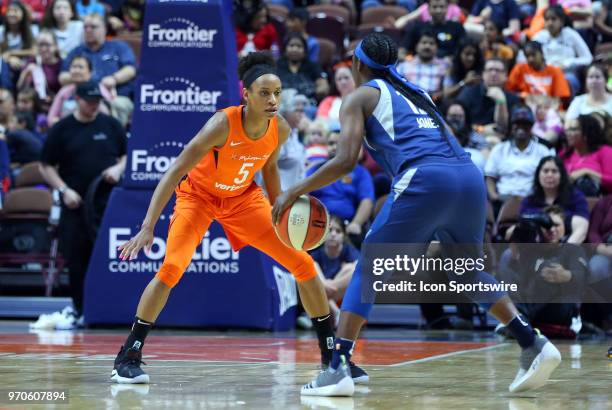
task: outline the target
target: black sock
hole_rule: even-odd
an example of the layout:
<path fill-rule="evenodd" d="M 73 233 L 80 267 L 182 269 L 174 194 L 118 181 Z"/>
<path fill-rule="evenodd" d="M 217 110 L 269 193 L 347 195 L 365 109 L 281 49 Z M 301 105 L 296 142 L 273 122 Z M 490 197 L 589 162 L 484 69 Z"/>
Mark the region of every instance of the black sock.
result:
<path fill-rule="evenodd" d="M 507 328 L 513 335 L 516 339 L 519 344 L 522 348 L 526 348 L 530 346 L 534 343 L 535 339 L 536 333 L 529 323 L 528 323 L 518 314 L 513 320 L 508 323 Z"/>
<path fill-rule="evenodd" d="M 152 327 L 153 323 L 143 320 L 135 316 L 135 320 L 132 326 L 132 329 L 124 345 L 125 349 L 133 348 L 136 350 L 141 350 L 144 344 L 145 339 L 148 333 Z"/>
<path fill-rule="evenodd" d="M 329 315 L 313 318 L 311 320 L 317 335 L 321 352 L 321 363 L 326 366 L 330 363 L 332 356 L 334 346 L 334 342 L 333 319 L 331 314 L 327 314 Z"/>

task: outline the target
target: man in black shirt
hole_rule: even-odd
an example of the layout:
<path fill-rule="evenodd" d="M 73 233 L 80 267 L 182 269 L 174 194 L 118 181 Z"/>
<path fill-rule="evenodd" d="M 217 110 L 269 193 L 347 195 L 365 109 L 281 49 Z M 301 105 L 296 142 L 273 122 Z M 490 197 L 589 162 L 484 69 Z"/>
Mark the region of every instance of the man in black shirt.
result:
<path fill-rule="evenodd" d="M 418 22 L 410 29 L 406 33 L 399 50 L 399 55 L 401 59 L 408 53 L 415 53 L 415 48 L 418 40 L 421 36 L 421 32 L 428 31 L 433 32 L 437 41 L 438 47 L 437 55 L 439 58 L 452 57 L 458 48 L 461 41 L 465 38 L 466 34 L 462 25 L 458 22 L 445 20 L 448 7 L 448 0 L 429 0 L 429 12 L 432 18 L 432 22 Z"/>
<path fill-rule="evenodd" d="M 520 101 L 519 97 L 512 93 L 505 90 L 505 86 L 507 78 L 507 68 L 503 60 L 496 58 L 490 58 L 485 63 L 482 83 L 464 87 L 456 99 L 469 109 L 469 115 L 474 125 L 479 127 L 478 131 L 487 138 L 490 143 L 496 143 L 503 139 L 509 125 L 509 115 L 514 105 Z"/>
<path fill-rule="evenodd" d="M 93 247 L 93 242 L 86 232 L 83 209 L 83 199 L 91 183 L 100 175 L 110 184 L 116 184 L 125 170 L 126 160 L 126 132 L 117 120 L 98 111 L 101 98 L 98 83 L 91 81 L 78 84 L 76 95 L 77 109 L 73 114 L 57 122 L 51 129 L 43 147 L 41 171 L 49 185 L 62 193 L 62 211 L 60 223 L 60 246 L 70 272 L 70 282 L 71 294 L 76 312 L 68 317 L 65 323 L 56 324 L 58 328 L 76 328 L 78 317 L 82 315 L 84 278 Z"/>

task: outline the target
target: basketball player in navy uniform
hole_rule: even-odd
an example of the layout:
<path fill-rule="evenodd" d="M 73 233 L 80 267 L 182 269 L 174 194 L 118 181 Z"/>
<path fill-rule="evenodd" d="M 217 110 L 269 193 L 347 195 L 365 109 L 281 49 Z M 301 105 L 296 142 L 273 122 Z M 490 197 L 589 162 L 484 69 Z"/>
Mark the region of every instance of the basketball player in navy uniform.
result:
<path fill-rule="evenodd" d="M 444 244 L 482 244 L 486 218 L 486 191 L 482 175 L 453 136 L 430 98 L 425 92 L 401 77 L 395 69 L 397 58 L 397 46 L 387 35 L 372 33 L 364 38 L 355 50 L 352 67 L 357 89 L 343 100 L 340 115 L 342 130 L 335 157 L 310 176 L 278 197 L 273 210 L 274 222 L 300 195 L 313 191 L 331 183 L 347 173 L 357 164 L 363 136 L 366 147 L 375 160 L 393 177 L 391 193 L 366 236 L 364 245 L 391 243 L 422 244 L 423 248 L 413 257 L 419 257 L 434 238 Z M 470 296 L 477 302 L 481 302 L 515 337 L 521 347 L 520 368 L 509 388 L 510 392 L 518 392 L 543 386 L 562 359 L 558 349 L 523 319 L 505 292 L 487 292 L 485 304 L 482 293 Z M 363 272 L 364 259 L 362 254 L 345 295 L 331 365 L 310 383 L 302 387 L 301 394 L 319 396 L 351 396 L 355 390 L 347 364 L 356 339 L 372 308 L 372 304 L 361 301 L 362 280 L 368 280 L 372 272 Z M 462 275 L 460 279 L 474 283 L 497 284 L 493 276 L 481 271 Z"/>

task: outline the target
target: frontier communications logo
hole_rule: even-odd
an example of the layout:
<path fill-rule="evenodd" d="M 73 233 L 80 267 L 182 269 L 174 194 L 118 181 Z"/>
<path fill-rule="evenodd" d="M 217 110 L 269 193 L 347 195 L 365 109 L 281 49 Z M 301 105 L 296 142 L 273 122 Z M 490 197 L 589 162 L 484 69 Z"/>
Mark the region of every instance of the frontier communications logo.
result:
<path fill-rule="evenodd" d="M 212 48 L 214 45 L 214 40 L 219 31 L 215 29 L 208 29 L 200 28 L 197 24 L 190 20 L 185 18 L 175 17 L 166 20 L 160 24 L 150 24 L 147 31 L 147 45 L 151 48 Z"/>
<path fill-rule="evenodd" d="M 206 90 L 202 89 L 192 81 L 186 78 L 180 77 L 167 77 L 155 84 L 149 84 L 145 83 L 141 84 L 140 93 L 140 110 L 144 112 L 197 112 L 202 113 L 206 112 L 213 113 L 217 111 L 217 106 L 219 98 L 223 93 L 219 90 Z"/>
<path fill-rule="evenodd" d="M 133 181 L 159 181 L 163 175 L 169 168 L 183 148 L 184 143 L 175 141 L 163 141 L 154 145 L 148 149 L 133 149 L 131 156 L 131 163 L 130 176 Z"/>

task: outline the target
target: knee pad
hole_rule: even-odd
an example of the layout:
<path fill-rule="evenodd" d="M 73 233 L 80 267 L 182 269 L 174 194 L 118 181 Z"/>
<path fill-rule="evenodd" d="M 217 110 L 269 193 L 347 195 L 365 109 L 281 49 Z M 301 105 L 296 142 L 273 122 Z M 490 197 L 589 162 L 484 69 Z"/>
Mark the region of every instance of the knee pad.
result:
<path fill-rule="evenodd" d="M 157 273 L 156 276 L 159 280 L 170 288 L 173 288 L 180 280 L 185 270 L 175 264 L 164 262 Z"/>

